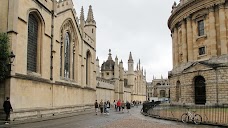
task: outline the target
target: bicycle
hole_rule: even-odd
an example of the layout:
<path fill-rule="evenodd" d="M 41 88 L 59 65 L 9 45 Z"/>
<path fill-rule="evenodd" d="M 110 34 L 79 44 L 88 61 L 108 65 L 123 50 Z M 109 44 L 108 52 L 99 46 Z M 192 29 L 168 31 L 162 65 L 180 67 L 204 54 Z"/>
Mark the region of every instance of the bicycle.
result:
<path fill-rule="evenodd" d="M 187 108 L 188 110 L 186 113 L 182 114 L 181 119 L 182 122 L 185 123 L 189 122 L 190 120 L 194 122 L 196 124 L 200 124 L 202 122 L 202 118 L 201 115 L 194 113 L 197 111 L 194 111 L 190 112 L 189 109 L 191 108 Z"/>

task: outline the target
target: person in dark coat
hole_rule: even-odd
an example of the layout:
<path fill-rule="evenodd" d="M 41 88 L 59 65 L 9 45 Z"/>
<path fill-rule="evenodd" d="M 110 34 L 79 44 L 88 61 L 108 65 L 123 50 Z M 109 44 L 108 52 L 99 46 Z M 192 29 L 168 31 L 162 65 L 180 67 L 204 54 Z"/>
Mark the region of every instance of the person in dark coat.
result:
<path fill-rule="evenodd" d="M 131 105 L 127 100 L 126 104 L 127 112 L 129 112 L 129 110 L 131 106 Z"/>
<path fill-rule="evenodd" d="M 3 107 L 4 109 L 5 115 L 6 113 L 5 124 L 9 124 L 8 120 L 10 115 L 10 111 L 13 111 L 10 101 L 10 98 L 8 97 L 6 97 L 6 101 L 4 101 Z"/>

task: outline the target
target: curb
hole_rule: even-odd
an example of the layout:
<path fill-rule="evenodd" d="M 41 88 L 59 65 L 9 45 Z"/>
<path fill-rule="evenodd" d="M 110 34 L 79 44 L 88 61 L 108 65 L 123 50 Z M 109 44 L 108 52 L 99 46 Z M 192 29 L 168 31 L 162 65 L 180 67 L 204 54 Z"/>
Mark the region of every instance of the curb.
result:
<path fill-rule="evenodd" d="M 84 111 L 76 112 L 65 114 L 58 114 L 60 115 L 46 117 L 33 119 L 23 120 L 14 121 L 10 121 L 10 124 L 6 125 L 3 123 L 6 121 L 0 121 L 0 127 L 8 127 L 21 124 L 32 123 L 45 121 L 58 119 L 70 117 L 81 115 L 89 114 L 95 112 L 92 110 L 88 110 Z"/>

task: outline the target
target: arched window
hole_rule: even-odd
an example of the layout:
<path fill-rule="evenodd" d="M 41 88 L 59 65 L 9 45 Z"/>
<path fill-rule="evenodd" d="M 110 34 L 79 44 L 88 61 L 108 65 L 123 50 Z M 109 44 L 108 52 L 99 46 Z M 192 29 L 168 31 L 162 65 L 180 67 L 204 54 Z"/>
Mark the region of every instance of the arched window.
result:
<path fill-rule="evenodd" d="M 70 78 L 70 39 L 68 31 L 65 35 L 64 46 L 64 77 L 66 78 Z"/>
<path fill-rule="evenodd" d="M 205 104 L 206 102 L 206 85 L 204 77 L 200 76 L 196 76 L 198 77 L 195 77 L 195 82 L 194 80 L 195 88 L 195 104 Z"/>
<path fill-rule="evenodd" d="M 28 25 L 28 38 L 27 55 L 27 70 L 33 72 L 37 72 L 37 53 L 38 37 L 38 21 L 34 15 L 35 14 L 29 14 Z"/>
<path fill-rule="evenodd" d="M 91 70 L 90 72 L 91 68 L 90 66 L 91 64 L 91 55 L 90 51 L 87 51 L 86 56 L 86 85 L 89 85 L 90 83 L 90 74 Z"/>

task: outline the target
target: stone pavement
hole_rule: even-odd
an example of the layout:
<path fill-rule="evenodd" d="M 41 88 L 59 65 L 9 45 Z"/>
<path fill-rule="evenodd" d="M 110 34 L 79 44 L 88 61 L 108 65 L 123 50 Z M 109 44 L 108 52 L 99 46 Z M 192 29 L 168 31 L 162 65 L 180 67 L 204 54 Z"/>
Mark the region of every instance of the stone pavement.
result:
<path fill-rule="evenodd" d="M 0 125 L 0 128 L 4 127 L 5 128 L 220 128 L 215 126 L 200 125 L 188 124 L 184 124 L 180 122 L 171 121 L 163 120 L 156 119 L 142 115 L 140 112 L 141 107 L 137 108 L 136 107 L 131 109 L 129 113 L 125 112 L 124 113 L 111 110 L 109 115 L 104 114 L 100 114 L 100 113 L 96 116 L 94 112 L 82 112 L 77 114 L 63 115 L 56 117 L 51 117 L 44 119 L 40 119 L 27 121 L 23 121 L 13 122 L 9 125 Z"/>

